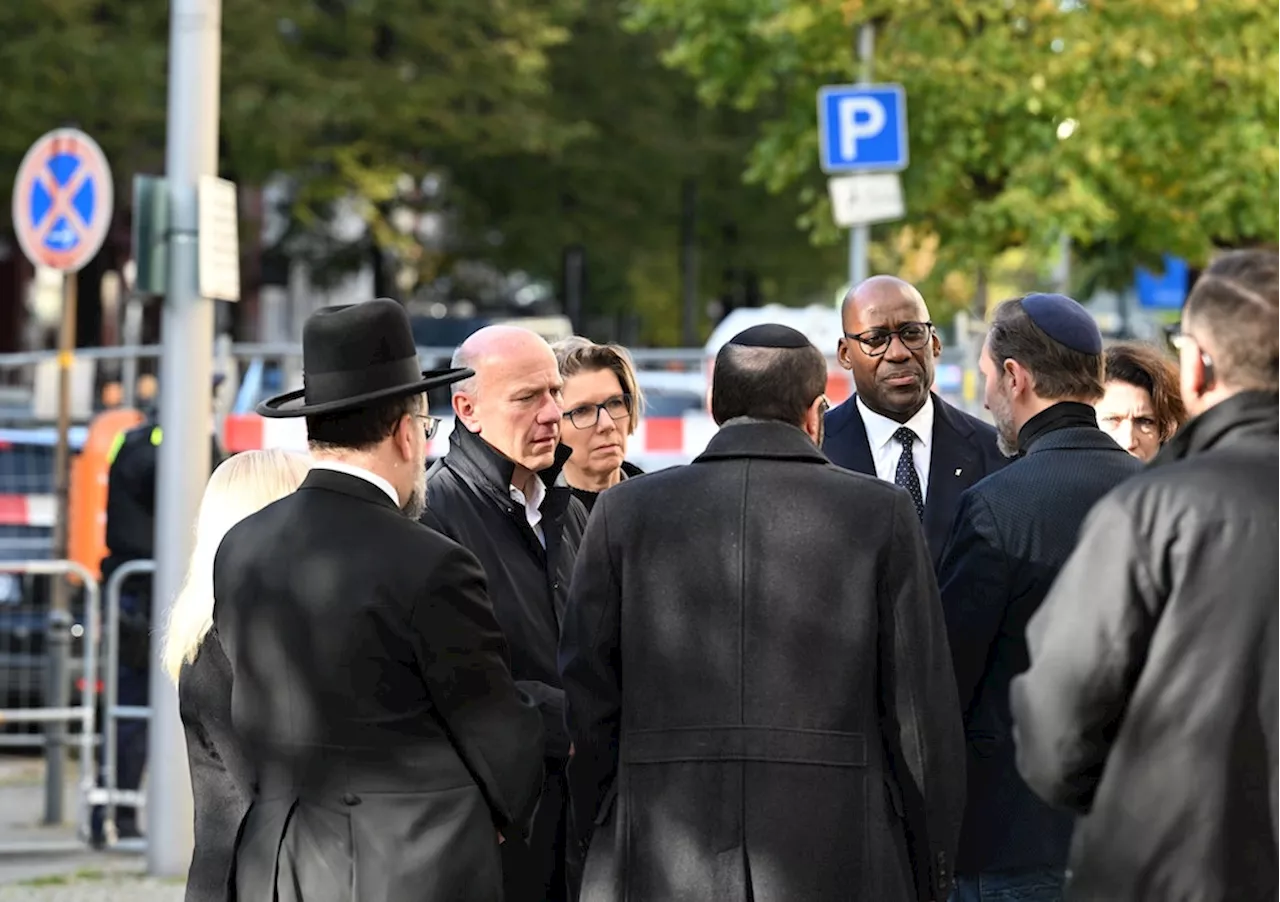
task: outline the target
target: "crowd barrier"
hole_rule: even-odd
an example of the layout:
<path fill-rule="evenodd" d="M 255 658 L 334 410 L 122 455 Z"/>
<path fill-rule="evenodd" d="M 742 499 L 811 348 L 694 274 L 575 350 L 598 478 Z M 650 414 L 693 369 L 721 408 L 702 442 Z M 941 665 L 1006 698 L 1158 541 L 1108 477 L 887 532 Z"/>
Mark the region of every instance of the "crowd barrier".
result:
<path fill-rule="evenodd" d="M 51 825 L 63 823 L 66 747 L 75 747 L 78 768 L 75 841 L 13 841 L 0 844 L 0 853 L 19 854 L 80 849 L 89 838 L 89 798 L 95 787 L 94 756 L 97 739 L 95 726 L 100 674 L 101 601 L 98 583 L 86 568 L 67 560 L 38 560 L 30 561 L 0 561 L 0 576 L 16 578 L 24 592 L 0 607 L 0 730 L 0 744 L 9 747 L 45 748 L 44 824 Z M 70 606 L 66 611 L 52 607 L 53 591 L 32 591 L 35 578 L 71 580 L 74 591 L 65 594 Z M 28 731 L 33 725 L 40 728 L 38 734 Z"/>

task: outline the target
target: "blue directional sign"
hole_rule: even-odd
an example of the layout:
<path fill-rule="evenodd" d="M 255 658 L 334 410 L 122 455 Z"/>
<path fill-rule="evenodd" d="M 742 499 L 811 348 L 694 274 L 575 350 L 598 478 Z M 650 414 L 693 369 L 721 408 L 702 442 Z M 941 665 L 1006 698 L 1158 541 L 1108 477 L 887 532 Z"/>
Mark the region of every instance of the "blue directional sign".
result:
<path fill-rule="evenodd" d="M 1166 253 L 1163 257 L 1163 273 L 1155 274 L 1144 268 L 1138 268 L 1135 279 L 1135 290 L 1141 307 L 1151 309 L 1181 309 L 1188 291 L 1188 265 L 1186 261 Z"/>
<path fill-rule="evenodd" d="M 898 84 L 825 85 L 818 91 L 819 148 L 821 169 L 828 174 L 869 171 L 898 171 L 908 166 L 908 151 L 905 90 Z"/>
<path fill-rule="evenodd" d="M 15 180 L 12 208 L 14 231 L 25 254 L 33 264 L 74 273 L 91 261 L 101 247 L 111 223 L 113 198 L 113 184 L 109 165 L 99 146 L 86 134 L 76 129 L 55 129 L 38 139 L 24 157 Z"/>

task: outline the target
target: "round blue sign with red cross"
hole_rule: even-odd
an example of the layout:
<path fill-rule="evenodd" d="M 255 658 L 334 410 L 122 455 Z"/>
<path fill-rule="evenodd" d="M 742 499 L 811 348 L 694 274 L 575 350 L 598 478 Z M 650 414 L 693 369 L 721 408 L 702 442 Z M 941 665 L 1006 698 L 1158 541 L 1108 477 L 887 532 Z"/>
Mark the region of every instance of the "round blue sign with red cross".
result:
<path fill-rule="evenodd" d="M 109 165 L 99 145 L 86 134 L 76 129 L 56 129 L 40 137 L 28 151 L 19 167 L 13 194 L 13 219 L 16 236 L 25 254 L 34 265 L 70 272 L 78 271 L 93 259 L 105 240 L 112 218 L 113 184 Z"/>

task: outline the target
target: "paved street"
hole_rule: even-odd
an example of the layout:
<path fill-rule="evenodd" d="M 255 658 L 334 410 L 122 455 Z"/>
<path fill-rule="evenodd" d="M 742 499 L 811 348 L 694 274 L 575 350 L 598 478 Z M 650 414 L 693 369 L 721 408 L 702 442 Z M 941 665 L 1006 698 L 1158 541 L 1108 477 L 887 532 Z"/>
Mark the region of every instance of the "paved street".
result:
<path fill-rule="evenodd" d="M 74 821 L 77 797 L 75 785 L 78 775 L 73 762 L 66 768 L 65 824 L 49 827 L 41 825 L 44 801 L 44 768 L 42 758 L 8 754 L 0 756 L 0 902 L 176 902 L 183 897 L 183 881 L 146 878 L 144 857 L 138 853 L 96 852 L 86 847 L 80 850 L 38 853 L 2 851 L 2 847 L 17 844 L 48 844 L 71 841 L 75 838 Z"/>

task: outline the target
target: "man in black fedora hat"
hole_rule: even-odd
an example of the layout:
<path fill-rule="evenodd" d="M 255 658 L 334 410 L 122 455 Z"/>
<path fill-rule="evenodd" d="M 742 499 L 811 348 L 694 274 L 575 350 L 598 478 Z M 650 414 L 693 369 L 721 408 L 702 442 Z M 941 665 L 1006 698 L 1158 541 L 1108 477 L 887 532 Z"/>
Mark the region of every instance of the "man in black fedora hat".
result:
<path fill-rule="evenodd" d="M 299 490 L 231 528 L 214 563 L 214 630 L 231 666 L 234 733 L 255 772 L 251 803 L 237 842 L 232 887 L 240 900 L 501 900 L 500 841 L 519 842 L 535 806 L 542 776 L 542 726 L 539 714 L 512 682 L 507 644 L 496 622 L 479 561 L 461 546 L 417 522 L 423 506 L 426 449 L 437 422 L 425 412 L 424 391 L 472 375 L 466 368 L 421 372 L 406 312 L 392 299 L 318 310 L 303 327 L 304 388 L 263 402 L 257 410 L 265 417 L 305 417 L 315 466 Z"/>

